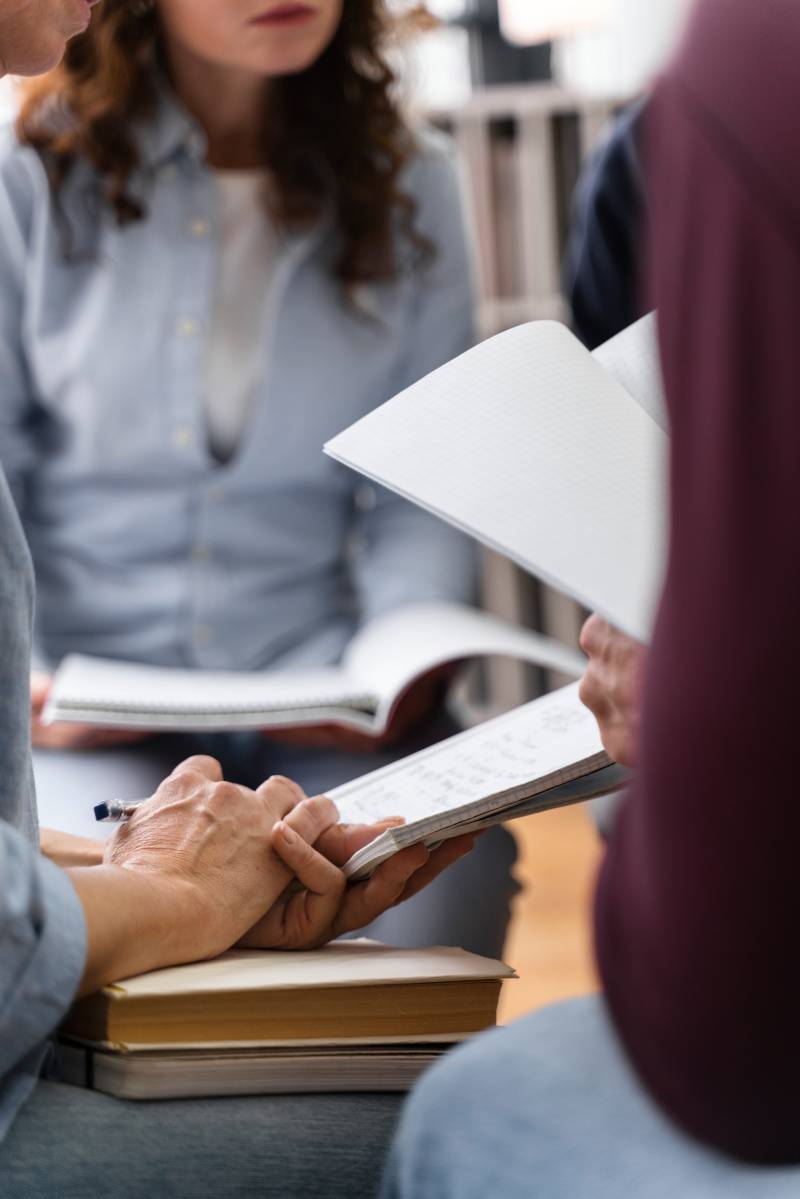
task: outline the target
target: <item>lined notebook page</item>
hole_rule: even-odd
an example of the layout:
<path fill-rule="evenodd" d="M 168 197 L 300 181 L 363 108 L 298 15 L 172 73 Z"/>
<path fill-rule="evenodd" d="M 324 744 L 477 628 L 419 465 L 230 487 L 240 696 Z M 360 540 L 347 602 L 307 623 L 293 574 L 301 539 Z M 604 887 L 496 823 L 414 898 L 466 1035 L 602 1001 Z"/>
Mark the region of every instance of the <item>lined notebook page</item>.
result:
<path fill-rule="evenodd" d="M 608 373 L 618 381 L 666 434 L 669 430 L 657 338 L 656 313 L 651 312 L 594 350 L 591 355 Z"/>
<path fill-rule="evenodd" d="M 328 792 L 336 803 L 342 820 L 349 823 L 368 823 L 392 816 L 402 816 L 409 823 L 445 813 L 538 779 L 560 774 L 565 782 L 579 773 L 577 765 L 603 752 L 597 721 L 579 701 L 577 682 Z"/>
<path fill-rule="evenodd" d="M 325 448 L 334 457 L 445 518 L 644 641 L 648 640 L 663 570 L 666 516 L 666 435 L 563 325 L 538 321 L 500 334 L 437 370 L 333 439 Z"/>

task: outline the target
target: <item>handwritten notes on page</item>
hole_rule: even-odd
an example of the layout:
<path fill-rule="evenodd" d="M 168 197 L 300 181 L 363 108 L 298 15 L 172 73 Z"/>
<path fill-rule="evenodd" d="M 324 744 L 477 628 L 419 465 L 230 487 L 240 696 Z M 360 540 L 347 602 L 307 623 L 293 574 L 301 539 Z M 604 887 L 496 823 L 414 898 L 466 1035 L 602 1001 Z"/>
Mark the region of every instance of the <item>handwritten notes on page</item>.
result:
<path fill-rule="evenodd" d="M 448 812 L 455 814 L 458 809 L 495 796 L 537 780 L 550 787 L 575 777 L 586 761 L 603 752 L 596 720 L 578 699 L 575 683 L 331 791 L 344 822 L 367 823 L 400 814 L 410 823 Z"/>

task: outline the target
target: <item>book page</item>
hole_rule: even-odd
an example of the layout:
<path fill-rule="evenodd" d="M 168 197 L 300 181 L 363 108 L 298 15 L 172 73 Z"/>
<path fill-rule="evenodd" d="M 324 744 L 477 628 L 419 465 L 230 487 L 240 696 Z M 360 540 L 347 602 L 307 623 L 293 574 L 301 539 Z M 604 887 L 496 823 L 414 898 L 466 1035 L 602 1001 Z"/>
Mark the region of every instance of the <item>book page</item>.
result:
<path fill-rule="evenodd" d="M 581 676 L 585 663 L 583 655 L 544 635 L 516 626 L 480 610 L 449 602 L 429 602 L 407 605 L 372 621 L 353 638 L 344 657 L 343 665 L 349 677 L 363 685 L 364 690 L 380 696 L 377 725 L 382 727 L 388 719 L 394 701 L 413 680 L 446 663 L 489 656 L 509 656 L 574 677 Z"/>
<path fill-rule="evenodd" d="M 662 579 L 666 536 L 666 435 L 565 327 L 547 320 L 509 330 L 472 349 L 381 406 L 327 444 L 328 454 L 441 516 L 639 638 L 647 642 Z"/>
<path fill-rule="evenodd" d="M 656 312 L 651 312 L 594 350 L 592 356 L 627 392 L 654 421 L 665 434 L 669 429 L 657 337 Z"/>
<path fill-rule="evenodd" d="M 579 700 L 577 682 L 330 791 L 343 821 L 350 823 L 370 823 L 393 816 L 403 816 L 408 824 L 432 817 L 558 772 L 565 772 L 603 751 L 597 721 Z"/>

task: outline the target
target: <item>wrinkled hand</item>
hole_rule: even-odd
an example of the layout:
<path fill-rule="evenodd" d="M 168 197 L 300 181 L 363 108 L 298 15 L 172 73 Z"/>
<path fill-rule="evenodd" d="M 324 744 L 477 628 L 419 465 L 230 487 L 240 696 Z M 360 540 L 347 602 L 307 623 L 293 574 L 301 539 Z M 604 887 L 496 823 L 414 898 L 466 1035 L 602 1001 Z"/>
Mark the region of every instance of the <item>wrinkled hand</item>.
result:
<path fill-rule="evenodd" d="M 150 735 L 148 731 L 107 728 L 71 722 L 56 722 L 52 724 L 45 724 L 40 720 L 52 686 L 52 676 L 38 671 L 31 671 L 31 730 L 32 744 L 37 747 L 64 750 L 92 749 L 140 741 Z"/>
<path fill-rule="evenodd" d="M 383 734 L 376 735 L 332 723 L 303 727 L 265 730 L 264 735 L 280 743 L 305 748 L 332 748 L 347 752 L 365 754 L 390 748 L 410 735 L 440 703 L 452 673 L 448 667 L 419 679 L 400 699 L 391 717 L 390 725 Z"/>
<path fill-rule="evenodd" d="M 245 947 L 297 949 L 315 947 L 368 924 L 387 909 L 411 897 L 472 848 L 473 838 L 469 836 L 451 839 L 431 853 L 422 845 L 413 846 L 386 860 L 367 881 L 350 885 L 339 867 L 383 831 L 403 821 L 391 820 L 377 825 L 339 826 L 335 805 L 324 796 L 299 803 L 286 818 L 275 825 L 271 845 L 295 875 L 295 882 L 240 942 Z"/>
<path fill-rule="evenodd" d="M 284 778 L 270 778 L 255 791 L 224 781 L 218 761 L 198 755 L 182 763 L 147 802 L 141 805 L 105 844 L 104 865 L 126 869 L 153 881 L 169 910 L 174 898 L 175 917 L 184 923 L 181 930 L 183 960 L 194 960 L 223 952 L 253 926 L 276 901 L 292 879 L 292 870 L 270 846 L 274 826 L 306 798 L 297 786 Z M 327 814 L 307 805 L 304 826 L 314 841 L 328 824 Z"/>
<path fill-rule="evenodd" d="M 627 767 L 634 767 L 639 728 L 641 680 L 646 649 L 643 645 L 595 614 L 586 621 L 581 632 L 580 645 L 589 660 L 580 685 L 580 698 L 597 719 L 604 747 L 613 760 Z"/>

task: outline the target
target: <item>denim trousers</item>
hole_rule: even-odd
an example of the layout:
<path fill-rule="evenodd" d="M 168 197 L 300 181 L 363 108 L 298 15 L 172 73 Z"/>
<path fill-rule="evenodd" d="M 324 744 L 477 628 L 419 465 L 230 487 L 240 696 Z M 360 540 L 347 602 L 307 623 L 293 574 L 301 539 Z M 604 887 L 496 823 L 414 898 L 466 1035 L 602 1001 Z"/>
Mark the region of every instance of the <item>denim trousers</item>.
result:
<path fill-rule="evenodd" d="M 366 1199 L 375 1195 L 400 1104 L 399 1096 L 372 1094 L 274 1096 L 146 1102 L 128 1102 L 56 1082 L 41 1081 L 22 1109 L 0 1148 L 0 1195 L 5 1199 L 237 1199 Z"/>
<path fill-rule="evenodd" d="M 800 1167 L 759 1167 L 740 1164 L 683 1135 L 648 1097 L 632 1071 L 617 1040 L 600 997 L 588 997 L 547 1007 L 509 1026 L 483 1035 L 451 1054 L 426 1073 L 407 1103 L 391 1153 L 380 1199 L 799 1199 Z"/>

